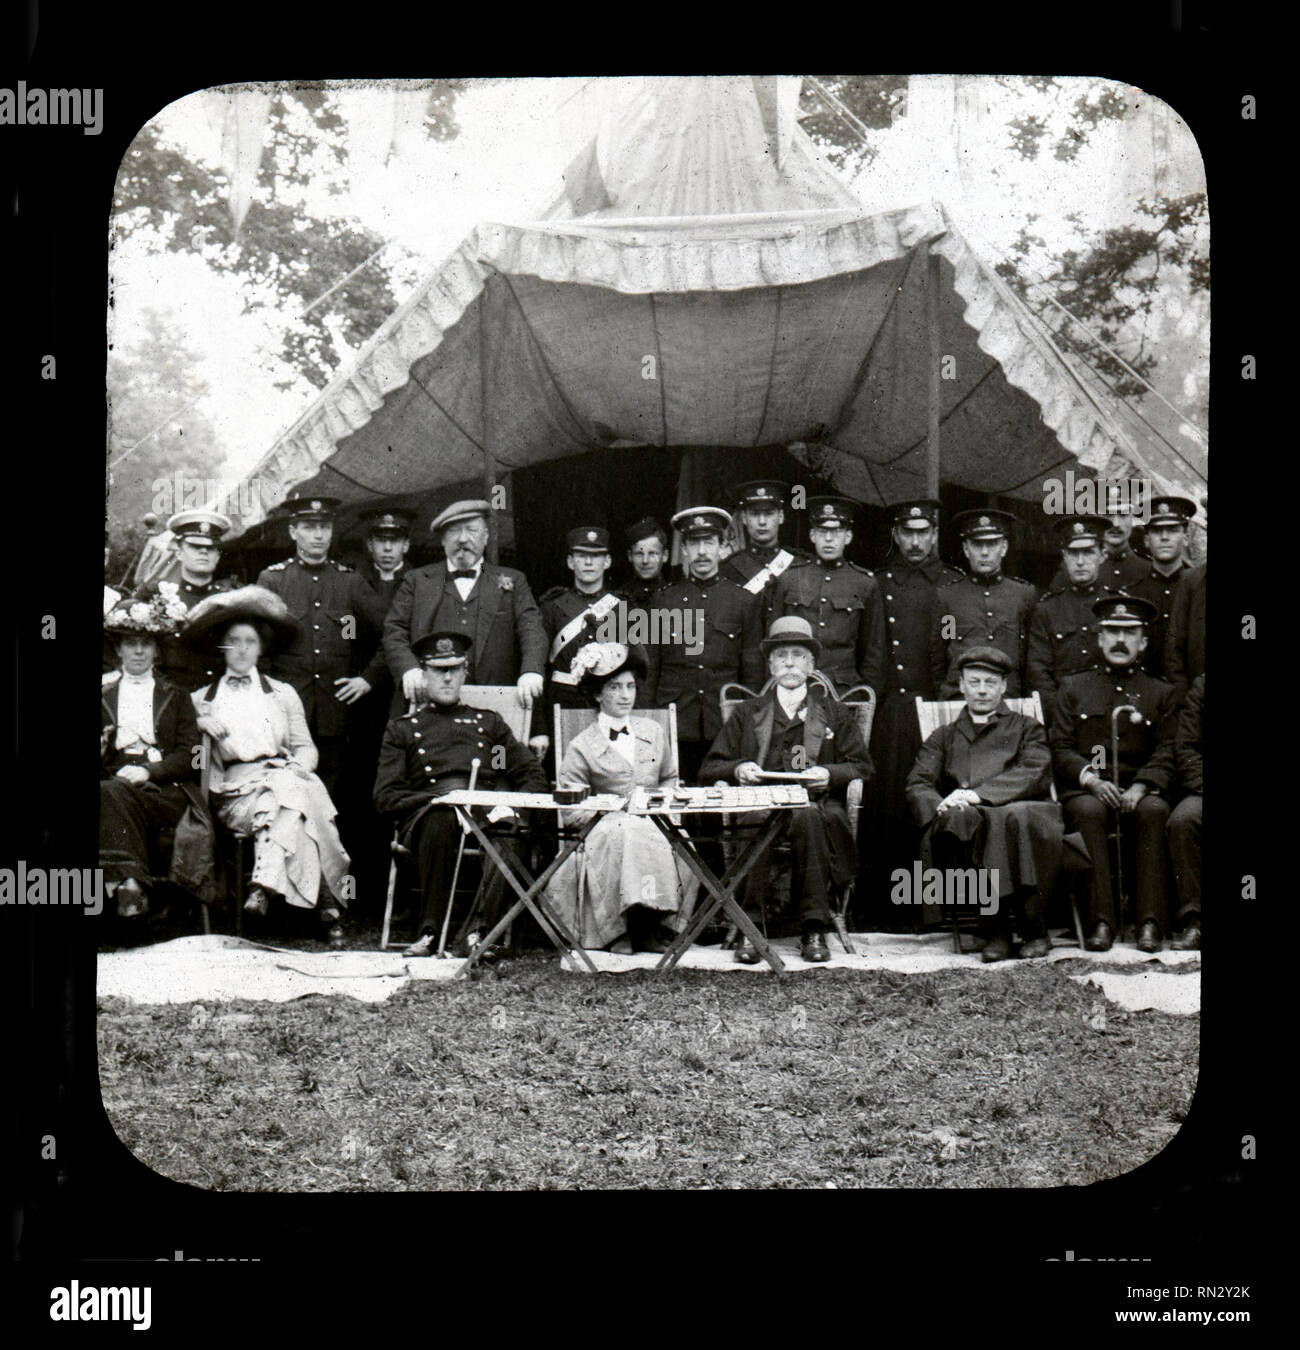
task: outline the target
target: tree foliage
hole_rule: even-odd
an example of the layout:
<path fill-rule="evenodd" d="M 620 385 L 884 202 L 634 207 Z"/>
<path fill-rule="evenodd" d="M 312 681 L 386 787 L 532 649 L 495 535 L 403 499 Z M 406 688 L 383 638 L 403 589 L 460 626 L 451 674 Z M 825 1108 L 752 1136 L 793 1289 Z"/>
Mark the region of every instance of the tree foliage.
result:
<path fill-rule="evenodd" d="M 125 235 L 147 228 L 154 232 L 163 248 L 180 253 L 199 253 L 210 268 L 239 277 L 246 310 L 289 307 L 300 311 L 348 278 L 327 300 L 285 326 L 281 357 L 319 388 L 328 383 L 340 361 L 325 317 L 329 315 L 350 347 L 364 343 L 396 305 L 384 266 L 362 266 L 385 242 L 378 235 L 344 216 L 307 215 L 298 189 L 319 178 L 342 177 L 347 168 L 346 126 L 333 93 L 320 87 L 300 86 L 278 92 L 271 104 L 256 194 L 237 235 L 228 205 L 228 186 L 222 171 L 196 161 L 165 141 L 155 126 L 146 126 L 135 139 L 119 171 L 113 210 L 114 227 Z M 424 127 L 430 139 L 447 140 L 458 134 L 454 102 L 465 81 L 436 81 L 429 90 Z"/>

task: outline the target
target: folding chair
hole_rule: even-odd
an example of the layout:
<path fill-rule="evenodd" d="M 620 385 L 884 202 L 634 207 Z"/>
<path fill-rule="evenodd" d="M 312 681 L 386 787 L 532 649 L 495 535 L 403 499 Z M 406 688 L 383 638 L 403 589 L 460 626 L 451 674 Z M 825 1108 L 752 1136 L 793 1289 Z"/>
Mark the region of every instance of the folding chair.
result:
<path fill-rule="evenodd" d="M 598 714 L 594 707 L 574 708 L 557 705 L 554 709 L 556 787 L 560 786 L 559 775 L 565 752 L 573 739 L 595 721 Z M 654 722 L 663 728 L 668 739 L 673 762 L 678 764 L 678 744 L 676 706 L 675 702 L 662 709 L 633 708 L 631 716 Z M 585 842 L 575 852 L 578 868 L 578 897 L 576 931 L 580 942 L 584 928 L 584 864 Z M 565 829 L 562 824 L 559 829 L 560 838 L 565 838 Z"/>
<path fill-rule="evenodd" d="M 922 743 L 936 730 L 953 722 L 967 705 L 963 699 L 927 702 L 918 695 L 915 701 Z M 1039 691 L 1034 691 L 1029 696 L 1004 699 L 1009 709 L 1045 725 Z M 1074 924 L 1080 950 L 1084 946 L 1082 926 L 1075 897 L 1071 889 L 1070 898 Z M 961 953 L 958 907 L 952 905 L 950 917 L 955 952 Z M 1059 805 L 1054 780 L 1050 788 L 1050 800 Z M 1066 859 L 1063 855 L 1062 866 L 1064 872 Z"/>
<path fill-rule="evenodd" d="M 528 746 L 532 717 L 532 708 L 521 705 L 515 685 L 466 685 L 461 688 L 460 701 L 467 706 L 492 711 L 500 715 L 521 745 Z M 381 950 L 407 946 L 410 940 L 392 939 L 392 920 L 398 879 L 399 861 L 411 859 L 411 851 L 399 843 L 398 831 L 395 829 L 391 847 L 392 853 L 381 936 Z M 483 849 L 468 836 L 462 834 L 458 847 L 460 857 L 476 858 L 482 863 Z M 475 900 L 488 877 L 486 872 L 481 875 L 474 892 Z M 448 910 L 455 904 L 456 893 L 448 897 Z"/>
<path fill-rule="evenodd" d="M 865 745 L 869 744 L 876 703 L 874 692 L 867 686 L 856 686 L 840 698 L 832 681 L 820 671 L 814 671 L 809 679 L 822 687 L 830 698 L 852 709 Z M 857 954 L 848 936 L 846 919 L 856 883 L 852 878 L 838 887 L 830 905 L 832 921 L 840 942 L 847 954 Z M 758 694 L 737 683 L 725 684 L 720 693 L 720 710 L 724 725 L 738 705 L 747 700 L 768 693 L 775 683 L 770 677 Z M 853 837 L 857 838 L 863 791 L 863 780 L 855 779 L 847 786 L 846 805 Z M 775 851 L 778 858 L 788 861 L 789 851 L 785 845 L 779 845 Z M 734 930 L 728 930 L 728 945 L 734 941 Z M 766 935 L 765 909 L 762 916 L 763 928 Z"/>

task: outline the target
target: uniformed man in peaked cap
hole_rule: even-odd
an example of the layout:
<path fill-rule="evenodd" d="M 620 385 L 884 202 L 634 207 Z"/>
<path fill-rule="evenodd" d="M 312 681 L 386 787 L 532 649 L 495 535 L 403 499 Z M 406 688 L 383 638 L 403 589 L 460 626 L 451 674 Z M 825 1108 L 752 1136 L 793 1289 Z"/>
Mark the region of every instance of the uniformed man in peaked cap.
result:
<path fill-rule="evenodd" d="M 218 511 L 202 508 L 180 511 L 169 518 L 165 527 L 175 537 L 180 568 L 176 581 L 178 598 L 189 610 L 208 595 L 230 591 L 238 586 L 234 578 L 213 579 L 221 556 L 221 541 L 232 525 L 229 517 Z M 190 692 L 221 673 L 209 654 L 196 652 L 179 641 L 176 635 L 164 635 L 161 641 L 157 670 L 177 686 Z M 135 598 L 148 599 L 157 593 L 157 582 L 151 581 L 137 589 Z"/>
<path fill-rule="evenodd" d="M 806 619 L 821 645 L 819 670 L 830 679 L 841 696 L 857 685 L 867 685 L 879 696 L 884 686 L 886 623 L 880 588 L 868 570 L 844 558 L 845 550 L 852 539 L 856 505 L 846 497 L 820 496 L 808 500 L 809 533 L 816 557 L 793 564 L 778 581 L 774 604 L 777 616 L 795 615 Z"/>
<path fill-rule="evenodd" d="M 939 695 L 943 700 L 959 696 L 956 659 L 967 646 L 992 646 L 1007 654 L 1014 664 L 1007 678 L 1007 697 L 1018 697 L 1022 694 L 1029 618 L 1037 595 L 1033 585 L 1003 574 L 1002 567 L 1016 519 L 1005 511 L 984 508 L 960 513 L 953 520 L 961 535 L 968 573 L 959 580 L 942 584 L 937 595 L 939 613 L 934 635 L 939 657 L 947 667 Z"/>
<path fill-rule="evenodd" d="M 1103 593 L 1099 577 L 1102 560 L 1102 542 L 1107 523 L 1102 517 L 1072 515 L 1059 518 L 1053 526 L 1062 544 L 1062 567 L 1068 579 L 1064 585 L 1048 590 L 1039 600 L 1031 615 L 1027 651 L 1027 689 L 1039 691 L 1047 725 L 1055 720 L 1057 691 L 1064 677 L 1097 667 L 1101 657 L 1097 644 L 1097 619 L 1092 606 Z"/>
<path fill-rule="evenodd" d="M 553 707 L 590 707 L 589 701 L 579 690 L 579 680 L 569 669 L 580 647 L 600 640 L 601 625 L 617 625 L 622 598 L 605 585 L 611 563 L 608 531 L 602 527 L 587 524 L 568 531 L 566 561 L 572 576 L 571 585 L 553 587 L 540 597 L 539 606 L 548 642 L 546 703 L 549 717 L 553 717 Z M 550 735 L 550 722 L 539 730 Z"/>
<path fill-rule="evenodd" d="M 1149 563 L 1134 551 L 1131 540 L 1137 522 L 1130 504 L 1112 501 L 1104 504 L 1114 507 L 1112 513 L 1103 517 L 1106 523 L 1103 539 L 1104 552 L 1099 574 L 1099 584 L 1105 592 L 1134 594 L 1133 589 L 1148 575 Z M 1049 589 L 1055 589 L 1068 584 L 1068 578 L 1062 566 L 1052 578 Z"/>
<path fill-rule="evenodd" d="M 360 650 L 353 568 L 329 558 L 338 499 L 294 494 L 283 505 L 296 555 L 263 570 L 256 583 L 280 596 L 299 626 L 299 635 L 287 649 L 275 657 L 269 673 L 290 683 L 300 695 L 319 757 L 317 775 L 334 797 L 349 729 L 348 707 L 370 693 L 370 684 L 359 674 Z"/>
<path fill-rule="evenodd" d="M 1190 525 L 1197 512 L 1197 505 L 1189 499 L 1177 496 L 1158 496 L 1153 499 L 1145 533 L 1145 544 L 1151 559 L 1145 576 L 1128 588 L 1128 593 L 1149 600 L 1158 611 L 1148 631 L 1148 648 L 1144 660 L 1145 670 L 1159 678 L 1170 678 L 1164 669 L 1164 651 L 1176 594 L 1182 580 L 1193 568 L 1187 557 L 1187 549 Z"/>
<path fill-rule="evenodd" d="M 722 725 L 719 696 L 724 683 L 737 682 L 757 690 L 762 685 L 759 600 L 719 573 L 721 542 L 731 526 L 729 512 L 701 505 L 675 514 L 671 525 L 681 533 L 685 579 L 662 587 L 652 599 L 652 610 L 672 620 L 669 633 L 652 634 L 648 644 L 650 666 L 646 692 L 646 706 L 664 708 L 676 703 L 681 775 L 686 783 L 694 783 L 705 754 Z"/>
<path fill-rule="evenodd" d="M 735 581 L 751 594 L 759 596 L 763 627 L 765 632 L 774 616 L 776 583 L 792 563 L 809 558 L 805 550 L 780 545 L 779 529 L 784 522 L 787 499 L 787 485 L 775 480 L 757 480 L 739 485 L 734 489 L 740 519 L 745 531 L 747 546 L 726 558 L 720 568 L 723 576 Z"/>
<path fill-rule="evenodd" d="M 882 593 L 886 627 L 885 666 L 872 728 L 871 753 L 877 775 L 867 783 L 860 821 L 864 882 L 858 889 L 859 904 L 869 916 L 872 925 L 911 926 L 915 917 L 888 904 L 889 878 L 898 866 L 908 866 L 918 854 L 919 834 L 904 796 L 904 786 L 921 744 L 914 699 L 936 700 L 946 670 L 941 660 L 935 670 L 932 636 L 936 621 L 938 585 L 960 579 L 963 574 L 943 563 L 938 554 L 940 501 L 934 499 L 911 499 L 892 506 L 891 552 L 884 565 L 871 573 Z"/>
<path fill-rule="evenodd" d="M 413 712 L 390 720 L 385 734 L 373 793 L 377 810 L 400 823 L 399 841 L 416 856 L 422 896 L 417 939 L 406 951 L 407 956 L 429 956 L 436 949 L 455 864 L 460 827 L 453 809 L 436 805 L 437 797 L 468 786 L 474 758 L 480 760 L 476 788 L 548 793 L 549 785 L 539 761 L 514 737 L 500 715 L 460 703 L 472 643 L 469 636 L 458 630 L 438 630 L 415 639 L 411 647 L 420 664 L 428 700 Z M 503 885 L 500 876 L 485 878 L 480 912 L 467 911 L 456 939 L 462 950 L 474 930 L 487 931 L 496 924 Z"/>
<path fill-rule="evenodd" d="M 1113 815 L 1133 821 L 1136 834 L 1135 888 L 1139 950 L 1159 951 L 1168 920 L 1165 833 L 1175 776 L 1174 743 L 1177 727 L 1177 699 L 1172 686 L 1143 672 L 1140 663 L 1147 641 L 1144 631 L 1155 615 L 1151 602 L 1121 594 L 1106 594 L 1094 602 L 1102 661 L 1097 669 L 1066 676 L 1059 688 L 1056 719 L 1049 730 L 1058 794 L 1069 826 L 1082 834 L 1092 866 L 1089 930 L 1084 944 L 1091 951 L 1109 950 L 1118 927 L 1106 835 Z M 1118 711 L 1119 763 L 1112 763 L 1112 718 Z"/>

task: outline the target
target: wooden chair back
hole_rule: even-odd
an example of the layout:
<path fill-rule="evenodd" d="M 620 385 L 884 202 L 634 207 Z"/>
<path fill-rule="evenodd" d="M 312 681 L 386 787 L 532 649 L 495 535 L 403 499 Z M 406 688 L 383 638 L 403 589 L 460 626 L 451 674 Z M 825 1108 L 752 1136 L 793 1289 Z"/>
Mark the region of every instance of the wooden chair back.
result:
<path fill-rule="evenodd" d="M 916 706 L 921 738 L 923 742 L 936 730 L 953 722 L 965 706 L 963 699 L 927 702 L 917 695 Z M 1011 710 L 1045 725 L 1045 720 L 1038 691 L 1034 691 L 1030 696 L 1007 698 L 1003 700 Z M 1051 798 L 1052 802 L 1058 801 L 1054 780 L 1051 787 Z"/>
<path fill-rule="evenodd" d="M 516 740 L 526 747 L 531 729 L 532 708 L 524 706 L 520 701 L 515 685 L 478 685 L 464 684 L 460 694 L 460 701 L 470 707 L 496 712 L 506 723 Z"/>

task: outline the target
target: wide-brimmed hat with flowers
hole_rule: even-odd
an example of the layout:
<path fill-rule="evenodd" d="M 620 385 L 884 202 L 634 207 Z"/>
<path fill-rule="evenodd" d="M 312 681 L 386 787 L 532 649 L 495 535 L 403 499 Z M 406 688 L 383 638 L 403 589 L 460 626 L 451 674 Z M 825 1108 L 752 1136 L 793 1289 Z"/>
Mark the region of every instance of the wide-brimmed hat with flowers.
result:
<path fill-rule="evenodd" d="M 638 681 L 644 680 L 648 671 L 648 663 L 645 654 L 639 646 L 611 642 L 607 643 L 588 643 L 581 647 L 570 664 L 570 674 L 578 680 L 580 687 L 594 699 L 605 681 L 626 671 L 630 671 Z"/>
<path fill-rule="evenodd" d="M 178 585 L 173 582 L 160 582 L 152 594 L 138 598 L 120 599 L 103 619 L 104 634 L 112 636 L 142 635 L 156 638 L 174 635 L 187 616 L 186 606 L 180 598 Z"/>
<path fill-rule="evenodd" d="M 181 641 L 187 646 L 201 650 L 211 649 L 223 629 L 235 621 L 267 625 L 273 637 L 268 650 L 280 651 L 295 639 L 301 630 L 280 597 L 265 587 L 249 585 L 231 591 L 217 593 L 204 598 L 189 613 L 188 621 L 180 633 Z"/>

